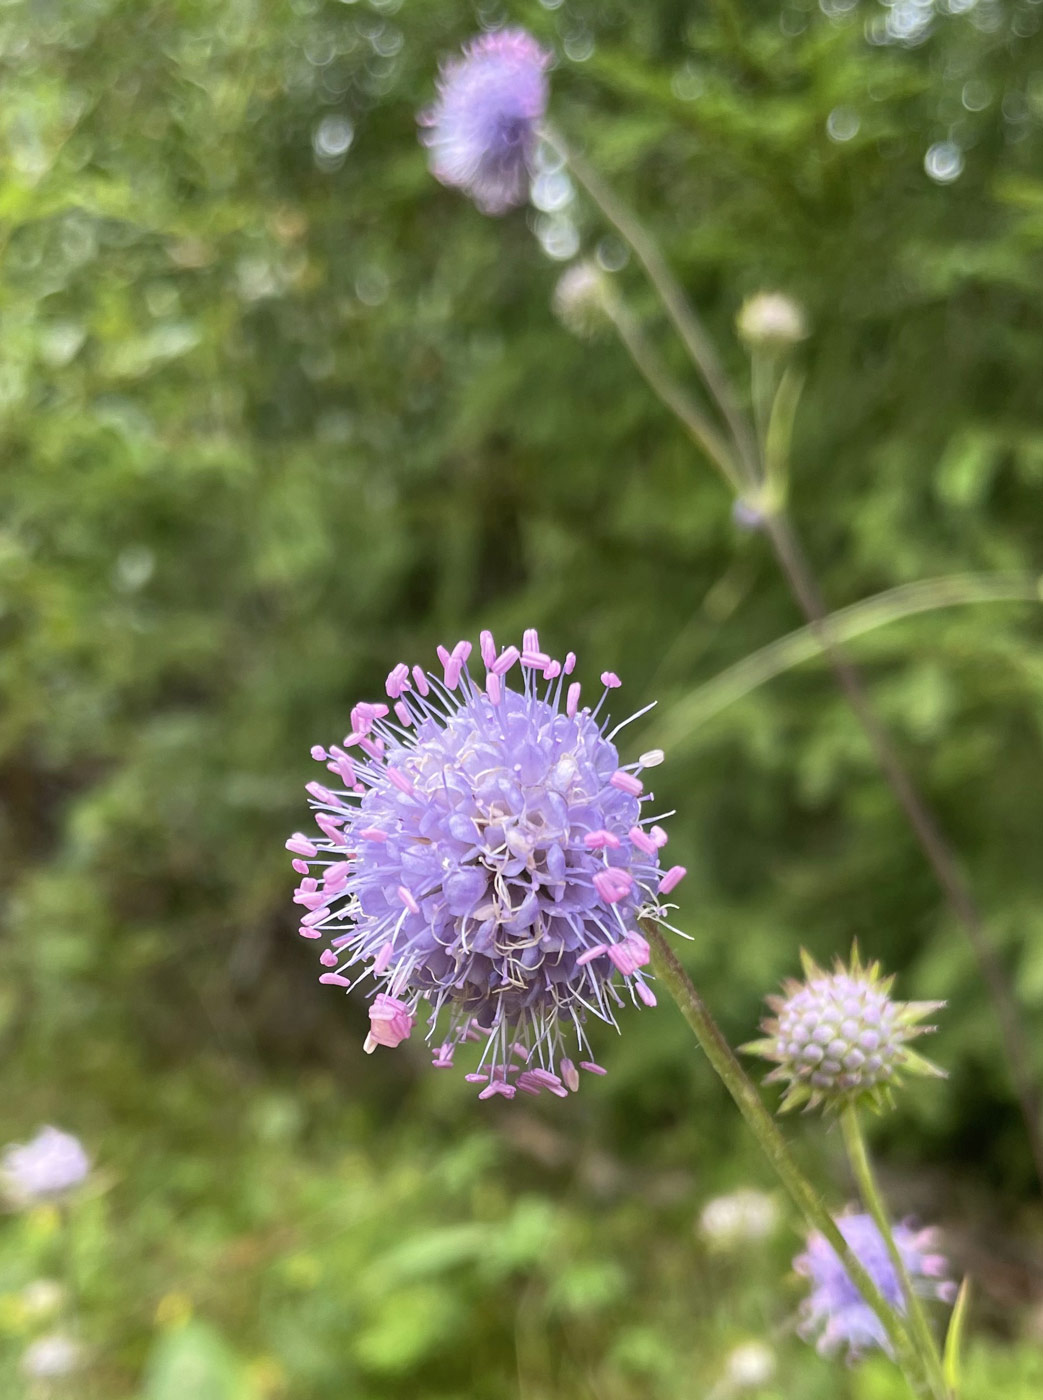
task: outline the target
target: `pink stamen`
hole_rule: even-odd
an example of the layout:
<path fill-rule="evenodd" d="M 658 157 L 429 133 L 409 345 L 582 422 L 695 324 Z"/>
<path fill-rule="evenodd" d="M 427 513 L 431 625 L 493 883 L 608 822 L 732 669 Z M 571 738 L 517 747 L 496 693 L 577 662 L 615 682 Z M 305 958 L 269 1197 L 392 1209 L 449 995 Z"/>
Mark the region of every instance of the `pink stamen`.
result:
<path fill-rule="evenodd" d="M 445 670 L 451 659 L 451 653 L 442 645 L 437 645 L 436 652 L 440 663 Z"/>
<path fill-rule="evenodd" d="M 523 631 L 523 650 L 534 652 L 540 650 L 538 632 L 536 628 L 528 628 Z"/>
<path fill-rule="evenodd" d="M 581 685 L 578 681 L 569 685 L 567 693 L 566 713 L 569 718 L 573 718 L 577 711 L 579 703 L 581 691 Z"/>
<path fill-rule="evenodd" d="M 480 1100 L 487 1099 L 497 1094 L 501 1094 L 508 1099 L 513 1099 L 516 1093 L 515 1086 L 508 1083 L 501 1079 L 493 1079 L 478 1095 Z"/>
<path fill-rule="evenodd" d="M 617 903 L 629 894 L 633 885 L 633 879 L 627 871 L 612 867 L 598 871 L 593 878 L 594 887 L 605 902 L 611 904 Z M 610 957 L 612 948 L 608 949 Z"/>
<path fill-rule="evenodd" d="M 290 863 L 294 871 L 299 874 L 306 874 L 310 868 L 307 862 L 296 858 Z"/>
<path fill-rule="evenodd" d="M 654 1008 L 657 1004 L 657 999 L 654 994 L 644 981 L 636 978 L 635 983 L 638 995 L 641 1000 L 646 1007 Z"/>
<path fill-rule="evenodd" d="M 619 971 L 625 976 L 630 976 L 650 961 L 650 948 L 648 942 L 639 934 L 631 932 L 619 943 L 608 947 L 608 956 Z"/>
<path fill-rule="evenodd" d="M 496 657 L 496 649 L 495 642 L 492 632 L 486 629 L 480 633 L 480 656 L 487 669 L 491 667 Z"/>
<path fill-rule="evenodd" d="M 511 1052 L 524 1062 L 528 1062 L 531 1052 L 528 1047 L 520 1043 L 516 1042 L 511 1045 Z"/>
<path fill-rule="evenodd" d="M 664 829 L 657 825 L 652 827 L 649 834 L 654 842 L 657 849 L 665 846 L 669 840 L 668 835 Z"/>
<path fill-rule="evenodd" d="M 592 1061 L 580 1062 L 580 1068 L 588 1072 L 598 1075 L 607 1075 L 608 1070 Z"/>
<path fill-rule="evenodd" d="M 430 687 L 423 669 L 418 665 L 414 665 L 412 671 L 414 682 L 418 691 L 421 696 L 426 697 L 430 692 Z"/>
<path fill-rule="evenodd" d="M 579 967 L 585 966 L 599 957 L 603 956 L 607 951 L 607 945 L 596 945 L 578 956 L 575 965 Z"/>
<path fill-rule="evenodd" d="M 524 650 L 521 655 L 521 664 L 526 667 L 543 671 L 551 662 L 551 657 L 547 654 L 542 652 Z"/>
<path fill-rule="evenodd" d="M 568 652 L 563 667 L 564 675 L 571 675 L 577 662 L 576 654 L 572 652 Z"/>
<path fill-rule="evenodd" d="M 323 897 L 322 907 L 315 908 L 301 919 L 301 927 L 311 927 L 324 921 L 328 916 L 328 910 L 325 906 L 325 897 Z"/>
<path fill-rule="evenodd" d="M 383 756 L 385 749 L 384 743 L 379 737 L 372 739 L 366 736 L 359 738 L 359 746 L 372 758 L 379 761 Z"/>
<path fill-rule="evenodd" d="M 560 662 L 553 659 L 543 672 L 544 679 L 551 680 L 555 679 L 561 674 L 562 666 Z"/>
<path fill-rule="evenodd" d="M 469 1073 L 464 1076 L 465 1082 L 480 1083 L 485 1083 L 488 1079 L 488 1075 L 484 1073 Z"/>
<path fill-rule="evenodd" d="M 328 972 L 320 975 L 319 980 L 320 984 L 338 986 L 346 988 L 350 988 L 352 984 L 350 980 L 339 973 L 335 972 Z"/>
<path fill-rule="evenodd" d="M 454 647 L 452 653 L 453 658 L 459 661 L 461 665 L 465 664 L 470 656 L 473 649 L 472 643 L 467 640 L 460 640 Z"/>
<path fill-rule="evenodd" d="M 562 1060 L 558 1067 L 561 1072 L 561 1076 L 567 1088 L 571 1089 L 574 1094 L 579 1087 L 579 1072 L 571 1060 Z"/>
<path fill-rule="evenodd" d="M 505 675 L 519 659 L 521 654 L 518 648 L 512 645 L 506 648 L 502 654 L 494 661 L 490 669 L 499 676 Z"/>
<path fill-rule="evenodd" d="M 294 833 L 285 843 L 286 849 L 298 855 L 313 858 L 318 854 L 318 848 L 301 833 Z"/>
<path fill-rule="evenodd" d="M 318 939 L 324 936 L 321 930 L 313 929 L 302 924 L 298 930 L 299 935 L 304 938 L 313 939 Z"/>
<path fill-rule="evenodd" d="M 388 941 L 383 945 L 374 961 L 372 968 L 373 975 L 381 976 L 387 969 L 393 956 L 394 946 L 392 942 Z"/>
<path fill-rule="evenodd" d="M 660 882 L 659 889 L 659 894 L 669 894 L 677 886 L 687 873 L 686 868 L 680 865 L 675 865 L 669 869 Z"/>
<path fill-rule="evenodd" d="M 630 829 L 628 836 L 632 843 L 647 855 L 654 855 L 657 849 L 656 843 L 649 834 L 643 831 L 640 827 L 635 826 Z"/>
<path fill-rule="evenodd" d="M 383 993 L 378 993 L 370 1007 L 369 1013 L 371 1029 L 363 1047 L 369 1054 L 379 1044 L 393 1049 L 410 1036 L 414 1025 L 414 1019 L 407 1004 L 396 998 Z"/>
<path fill-rule="evenodd" d="M 386 771 L 387 777 L 389 782 L 405 795 L 412 796 L 415 794 L 414 786 L 407 776 L 398 769 L 390 767 Z"/>
<path fill-rule="evenodd" d="M 335 842 L 339 841 L 342 834 L 340 828 L 343 824 L 344 818 L 335 818 L 324 812 L 318 812 L 315 817 L 316 823 L 328 839 Z"/>
<path fill-rule="evenodd" d="M 314 781 L 307 784 L 305 790 L 319 802 L 328 803 L 332 805 L 340 805 L 332 792 L 326 786 Z"/>
<path fill-rule="evenodd" d="M 632 796 L 639 796 L 643 791 L 643 783 L 635 776 L 622 770 L 617 770 L 610 779 L 610 785 Z"/>
<path fill-rule="evenodd" d="M 310 753 L 312 758 L 317 761 L 323 761 L 326 757 L 326 751 L 324 747 L 320 745 L 316 745 L 311 748 Z"/>
<path fill-rule="evenodd" d="M 494 705 L 499 705 L 502 698 L 502 685 L 500 676 L 494 672 L 488 672 L 486 679 L 486 692 L 490 701 Z"/>
<path fill-rule="evenodd" d="M 410 727 L 413 722 L 413 716 L 406 703 L 400 700 L 395 702 L 394 709 L 395 713 L 400 723 L 405 727 Z"/>
<path fill-rule="evenodd" d="M 420 907 L 412 892 L 407 887 L 400 885 L 397 890 L 399 898 L 403 904 L 412 914 L 420 914 Z"/>
<path fill-rule="evenodd" d="M 445 669 L 444 680 L 447 689 L 451 690 L 455 690 L 459 683 L 461 678 L 463 666 L 462 661 L 452 655 Z"/>
<path fill-rule="evenodd" d="M 616 673 L 608 672 L 601 673 L 601 681 L 607 688 L 612 689 L 620 687 L 621 683 L 620 679 Z"/>
<path fill-rule="evenodd" d="M 337 966 L 339 960 L 337 954 L 331 949 L 324 949 L 320 956 L 320 962 L 323 966 L 328 968 Z"/>
<path fill-rule="evenodd" d="M 621 843 L 617 836 L 605 829 L 600 829 L 588 833 L 584 838 L 584 844 L 588 849 L 619 848 Z"/>
<path fill-rule="evenodd" d="M 398 663 L 389 674 L 386 681 L 386 692 L 390 698 L 397 700 L 404 692 L 410 688 L 409 675 L 409 667 L 404 663 Z"/>
<path fill-rule="evenodd" d="M 388 833 L 378 828 L 369 827 L 359 831 L 359 835 L 361 839 L 373 842 L 386 842 L 388 838 Z"/>

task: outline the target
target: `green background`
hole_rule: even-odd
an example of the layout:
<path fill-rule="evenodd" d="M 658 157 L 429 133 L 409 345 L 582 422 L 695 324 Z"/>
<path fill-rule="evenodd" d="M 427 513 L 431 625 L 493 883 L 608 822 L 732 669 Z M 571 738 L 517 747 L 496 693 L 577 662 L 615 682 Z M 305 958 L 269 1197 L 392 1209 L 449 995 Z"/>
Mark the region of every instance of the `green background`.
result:
<path fill-rule="evenodd" d="M 1039 568 L 1043 274 L 1043 6 L 1016 0 L 945 6 L 594 0 L 476 9 L 446 0 L 204 4 L 189 0 L 4 0 L 0 19 L 0 1140 L 22 1140 L 50 1120 L 82 1136 L 98 1168 L 66 1234 L 51 1210 L 0 1218 L 0 1386 L 18 1395 L 17 1357 L 36 1330 L 21 1289 L 64 1266 L 75 1279 L 93 1369 L 70 1393 L 100 1400 L 381 1400 L 385 1397 L 687 1397 L 711 1395 L 737 1342 L 769 1338 L 779 1370 L 761 1396 L 887 1400 L 902 1393 L 888 1366 L 831 1367 L 794 1337 L 796 1222 L 756 1248 L 713 1253 L 694 1229 L 702 1205 L 721 1191 L 772 1184 L 672 1007 L 632 1014 L 596 1043 L 610 1074 L 567 1101 L 480 1105 L 459 1076 L 430 1074 L 419 1046 L 363 1057 L 364 1006 L 316 983 L 313 951 L 296 939 L 285 836 L 305 824 L 310 745 L 341 738 L 354 700 L 379 695 L 387 670 L 490 626 L 503 639 L 535 624 L 549 650 L 579 652 L 581 677 L 618 670 L 627 706 L 660 705 L 629 733 L 632 754 L 651 746 L 695 687 L 801 622 L 761 537 L 736 530 L 727 494 L 612 341 L 571 338 L 550 310 L 562 264 L 543 251 L 532 212 L 491 220 L 428 175 L 414 115 L 432 97 L 436 63 L 484 22 L 524 22 L 557 51 L 553 117 L 654 228 L 745 393 L 747 368 L 732 322 L 747 293 L 776 286 L 804 301 L 814 333 L 798 354 L 807 379 L 796 431 L 792 508 L 834 607 L 922 577 Z M 900 994 L 949 1000 L 929 1051 L 951 1078 L 916 1084 L 874 1135 L 896 1211 L 941 1221 L 957 1266 L 975 1275 L 969 1396 L 1038 1396 L 1043 1267 L 1033 1174 L 978 971 L 827 672 L 813 660 L 683 734 L 656 775 L 684 882 L 682 957 L 738 1043 L 803 945 L 823 959 L 859 943 L 900 974 Z M 1037 1076 L 1043 1073 L 1043 779 L 1040 609 L 1029 602 L 942 610 L 877 631 L 854 648 L 902 751 L 958 849 L 1028 1020 Z M 840 1205 L 851 1196 L 835 1137 L 809 1118 L 792 1125 L 801 1154 Z M 615 279 L 678 374 L 686 367 L 633 264 Z M 578 198 L 567 210 L 583 251 L 616 258 L 597 213 Z M 947 185 L 924 172 L 927 149 L 948 140 L 963 148 L 964 171 Z"/>

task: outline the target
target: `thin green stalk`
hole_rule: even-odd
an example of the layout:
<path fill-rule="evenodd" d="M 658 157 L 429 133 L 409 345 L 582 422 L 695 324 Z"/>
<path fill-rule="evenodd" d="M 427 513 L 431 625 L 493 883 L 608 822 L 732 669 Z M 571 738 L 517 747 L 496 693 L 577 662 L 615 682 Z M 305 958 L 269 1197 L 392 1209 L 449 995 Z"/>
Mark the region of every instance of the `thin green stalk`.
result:
<path fill-rule="evenodd" d="M 652 966 L 659 981 L 670 993 L 714 1069 L 737 1106 L 775 1172 L 810 1227 L 821 1233 L 842 1261 L 848 1273 L 883 1326 L 914 1395 L 939 1400 L 949 1400 L 944 1391 L 935 1390 L 903 1321 L 890 1307 L 845 1240 L 819 1193 L 799 1168 L 781 1131 L 761 1100 L 758 1091 L 732 1051 L 697 990 L 654 922 L 643 919 L 641 925 L 652 952 Z"/>
<path fill-rule="evenodd" d="M 925 1369 L 931 1378 L 932 1386 L 938 1394 L 949 1399 L 952 1394 L 945 1379 L 940 1355 L 921 1300 L 916 1293 L 894 1236 L 892 1223 L 877 1184 L 856 1107 L 852 1103 L 843 1109 L 840 1116 L 841 1128 L 847 1154 L 863 1202 L 884 1240 L 904 1297 L 912 1334 Z"/>
<path fill-rule="evenodd" d="M 737 445 L 744 475 L 750 485 L 755 478 L 757 463 L 756 443 L 711 340 L 655 241 L 625 203 L 617 197 L 594 169 L 568 145 L 556 130 L 547 128 L 543 133 L 545 138 L 563 157 L 578 182 L 632 250 L 640 262 L 724 419 Z"/>
<path fill-rule="evenodd" d="M 605 308 L 634 363 L 654 393 L 685 427 L 689 434 L 736 493 L 741 492 L 742 486 L 734 456 L 728 443 L 671 375 L 623 303 L 615 298 L 607 298 Z"/>

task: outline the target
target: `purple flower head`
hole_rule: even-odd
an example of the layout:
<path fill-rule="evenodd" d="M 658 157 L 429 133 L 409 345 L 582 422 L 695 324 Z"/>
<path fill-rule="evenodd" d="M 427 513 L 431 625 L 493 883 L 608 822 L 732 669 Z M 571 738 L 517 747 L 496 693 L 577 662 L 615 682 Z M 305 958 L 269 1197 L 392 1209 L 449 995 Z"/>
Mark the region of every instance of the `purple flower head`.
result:
<path fill-rule="evenodd" d="M 431 170 L 441 182 L 467 190 L 481 211 L 497 216 L 525 201 L 538 124 L 545 113 L 549 92 L 545 71 L 551 58 L 526 31 L 519 29 L 508 29 L 479 36 L 468 44 L 461 55 L 443 65 L 436 103 L 418 118 L 426 129 L 421 138 L 431 151 Z"/>
<path fill-rule="evenodd" d="M 19 1199 L 30 1203 L 62 1195 L 80 1184 L 88 1176 L 90 1165 L 86 1152 L 77 1138 L 54 1127 L 48 1126 L 41 1129 L 29 1143 L 11 1145 L 5 1149 L 2 1161 L 2 1174 L 12 1194 Z"/>
<path fill-rule="evenodd" d="M 906 1074 L 940 1076 L 943 1072 L 909 1047 L 909 1041 L 934 1029 L 919 1022 L 945 1004 L 940 1002 L 901 1002 L 892 998 L 893 977 L 882 977 L 879 963 L 863 964 L 855 947 L 848 966 L 838 959 L 831 973 L 819 968 L 807 954 L 802 954 L 806 981 L 787 980 L 783 996 L 766 998 L 774 1015 L 761 1023 L 767 1037 L 743 1048 L 777 1064 L 765 1082 L 785 1082 L 784 1110 L 806 1103 L 810 1108 L 820 1103 L 834 1110 L 861 1098 L 879 1110 L 891 1102 L 892 1092 Z"/>
<path fill-rule="evenodd" d="M 582 705 L 571 652 L 562 663 L 541 650 L 536 629 L 528 629 L 521 644 L 498 651 L 491 633 L 481 633 L 482 682 L 469 669 L 470 642 L 439 650 L 439 673 L 398 664 L 387 678 L 388 703 L 356 705 L 344 745 L 311 750 L 339 780 L 337 786 L 308 785 L 319 836 L 294 835 L 287 844 L 302 879 L 294 899 L 305 908 L 300 935 L 324 942 L 321 982 L 346 989 L 363 982 L 369 987 L 371 1028 L 364 1048 L 399 1045 L 423 1016 L 436 1067 L 449 1067 L 460 1044 L 475 1041 L 482 1049 L 469 1080 L 483 1085 L 479 1097 L 576 1090 L 580 1075 L 565 1051 L 566 1038 L 578 1045 L 580 1068 L 605 1073 L 591 1058 L 584 1025 L 589 1015 L 614 1025 L 623 990 L 646 1005 L 656 1004 L 643 972 L 650 955 L 638 919 L 654 915 L 685 872 L 680 865 L 661 872 L 659 855 L 667 834 L 641 809 L 652 800 L 638 774 L 663 760 L 659 750 L 623 767 L 601 711 L 619 677 L 602 674 L 603 692 L 593 709 Z"/>
<path fill-rule="evenodd" d="M 828 1355 L 845 1346 L 851 1359 L 876 1346 L 890 1353 L 890 1344 L 880 1320 L 863 1298 L 832 1247 L 817 1231 L 808 1237 L 806 1252 L 794 1259 L 794 1269 L 811 1283 L 811 1292 L 802 1306 L 801 1333 L 807 1341 L 817 1336 L 817 1350 Z M 937 1252 L 937 1234 L 931 1230 L 915 1230 L 903 1223 L 893 1228 L 895 1242 L 915 1292 L 921 1297 L 953 1302 L 957 1286 L 943 1277 L 949 1268 L 946 1259 Z M 881 1232 L 868 1214 L 853 1214 L 835 1221 L 849 1247 L 873 1280 L 887 1304 L 904 1314 L 905 1302 L 899 1281 Z"/>

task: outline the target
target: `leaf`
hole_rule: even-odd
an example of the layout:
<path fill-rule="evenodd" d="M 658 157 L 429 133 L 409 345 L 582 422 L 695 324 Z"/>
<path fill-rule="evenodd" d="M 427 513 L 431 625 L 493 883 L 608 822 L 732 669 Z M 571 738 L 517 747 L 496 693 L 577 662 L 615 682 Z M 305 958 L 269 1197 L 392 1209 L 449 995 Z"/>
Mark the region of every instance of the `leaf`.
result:
<path fill-rule="evenodd" d="M 251 1392 L 237 1358 L 215 1329 L 201 1322 L 193 1321 L 185 1326 L 162 1334 L 155 1344 L 148 1363 L 144 1392 L 144 1400 L 202 1400 L 251 1400 Z"/>
<path fill-rule="evenodd" d="M 963 1336 L 970 1294 L 970 1277 L 965 1277 L 962 1284 L 951 1316 L 944 1347 L 943 1370 L 945 1381 L 954 1396 L 958 1395 L 960 1378 Z"/>

